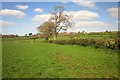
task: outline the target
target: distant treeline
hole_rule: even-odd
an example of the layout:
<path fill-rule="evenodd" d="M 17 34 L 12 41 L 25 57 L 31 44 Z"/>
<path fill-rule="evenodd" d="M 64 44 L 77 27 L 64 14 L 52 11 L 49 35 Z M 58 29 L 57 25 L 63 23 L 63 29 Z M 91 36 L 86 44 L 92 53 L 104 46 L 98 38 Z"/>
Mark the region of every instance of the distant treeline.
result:
<path fill-rule="evenodd" d="M 18 37 L 18 35 L 14 35 L 14 34 L 7 35 L 3 34 L 2 36 L 1 34 L 2 38 L 9 38 Z"/>
<path fill-rule="evenodd" d="M 109 35 L 111 39 L 112 38 L 116 38 L 114 37 L 120 38 L 120 31 L 112 31 L 98 32 L 92 32 L 88 33 L 84 31 L 80 32 L 62 32 L 57 35 L 60 36 L 69 36 L 70 38 L 79 37 L 81 35 L 101 35 L 101 36 L 105 35 Z M 34 38 L 44 38 L 45 36 L 44 35 L 39 33 L 37 34 L 30 33 L 28 34 L 23 35 L 26 37 L 30 36 Z M 2 36 L 2 38 L 9 38 L 18 37 L 19 35 L 12 34 L 8 35 L 4 34 L 3 35 L 1 34 L 0 36 Z"/>

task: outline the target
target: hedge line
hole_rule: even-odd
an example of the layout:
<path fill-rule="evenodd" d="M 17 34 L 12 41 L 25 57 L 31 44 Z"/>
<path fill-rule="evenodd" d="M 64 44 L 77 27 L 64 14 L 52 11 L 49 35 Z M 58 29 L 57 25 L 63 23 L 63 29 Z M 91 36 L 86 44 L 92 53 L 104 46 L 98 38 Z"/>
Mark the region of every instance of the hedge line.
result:
<path fill-rule="evenodd" d="M 46 42 L 59 44 L 66 45 L 78 45 L 86 47 L 87 46 L 92 46 L 96 48 L 107 48 L 115 50 L 118 50 L 120 47 L 119 42 L 120 44 L 120 39 L 73 39 L 69 40 L 50 40 Z"/>

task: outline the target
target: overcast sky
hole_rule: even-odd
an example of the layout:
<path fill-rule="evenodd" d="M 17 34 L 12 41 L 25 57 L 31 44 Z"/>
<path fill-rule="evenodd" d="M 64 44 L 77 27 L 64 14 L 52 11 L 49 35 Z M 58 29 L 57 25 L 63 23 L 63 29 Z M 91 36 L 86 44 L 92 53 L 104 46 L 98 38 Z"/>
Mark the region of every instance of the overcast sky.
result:
<path fill-rule="evenodd" d="M 14 34 L 23 35 L 27 34 L 31 32 L 34 33 L 38 33 L 37 29 L 36 28 L 45 21 L 47 21 L 48 20 L 50 16 L 50 12 L 54 11 L 53 10 L 53 7 L 57 5 L 61 5 L 65 7 L 66 11 L 65 12 L 70 15 L 74 15 L 73 16 L 71 19 L 75 24 L 75 26 L 67 31 L 70 31 L 68 32 L 73 31 L 71 32 L 83 31 L 83 30 L 87 32 L 99 32 L 109 30 L 114 31 L 118 30 L 118 3 L 116 2 L 92 2 L 88 0 L 87 1 L 81 2 L 70 2 L 66 3 L 56 2 L 3 2 L 2 4 L 2 8 L 0 11 L 0 16 L 2 16 L 2 18 L 0 21 L 0 25 L 2 25 L 2 34 Z"/>

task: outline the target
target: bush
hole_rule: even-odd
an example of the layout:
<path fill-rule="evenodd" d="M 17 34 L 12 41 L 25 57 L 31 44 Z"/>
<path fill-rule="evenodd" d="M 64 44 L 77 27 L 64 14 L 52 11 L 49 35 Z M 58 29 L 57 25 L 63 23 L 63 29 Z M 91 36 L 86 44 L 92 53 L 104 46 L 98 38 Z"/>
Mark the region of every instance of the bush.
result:
<path fill-rule="evenodd" d="M 115 50 L 119 49 L 119 47 L 120 39 L 73 39 L 69 40 L 50 40 L 46 42 L 52 43 L 64 45 L 78 45 L 86 47 L 87 46 L 92 46 L 96 48 L 106 48 Z"/>

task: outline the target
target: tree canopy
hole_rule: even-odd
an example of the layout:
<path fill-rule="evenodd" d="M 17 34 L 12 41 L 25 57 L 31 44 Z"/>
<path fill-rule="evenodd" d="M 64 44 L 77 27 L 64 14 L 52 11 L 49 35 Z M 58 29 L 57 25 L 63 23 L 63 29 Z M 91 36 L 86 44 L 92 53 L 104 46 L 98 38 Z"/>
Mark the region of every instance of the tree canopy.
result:
<path fill-rule="evenodd" d="M 59 32 L 62 30 L 66 31 L 67 29 L 73 26 L 73 24 L 70 20 L 71 16 L 66 14 L 64 11 L 65 10 L 64 6 L 55 6 L 54 8 L 54 12 L 52 12 L 50 19 L 53 23 L 54 21 L 55 26 L 54 27 L 53 36 L 54 34 L 54 40 L 56 40 L 56 38 Z"/>
<path fill-rule="evenodd" d="M 37 28 L 40 33 L 44 35 L 43 36 L 47 39 L 46 40 L 53 34 L 54 23 L 50 21 L 46 21 L 48 22 L 45 22 L 41 25 L 38 27 Z"/>
<path fill-rule="evenodd" d="M 58 33 L 62 30 L 67 31 L 67 29 L 73 26 L 73 22 L 70 21 L 71 16 L 66 14 L 64 11 L 65 10 L 64 6 L 56 6 L 55 5 L 54 10 L 51 14 L 51 15 L 50 19 L 46 22 L 45 22 L 37 28 L 39 32 L 43 34 L 46 38 L 49 38 L 52 34 L 54 36 L 54 40 L 56 40 Z"/>

